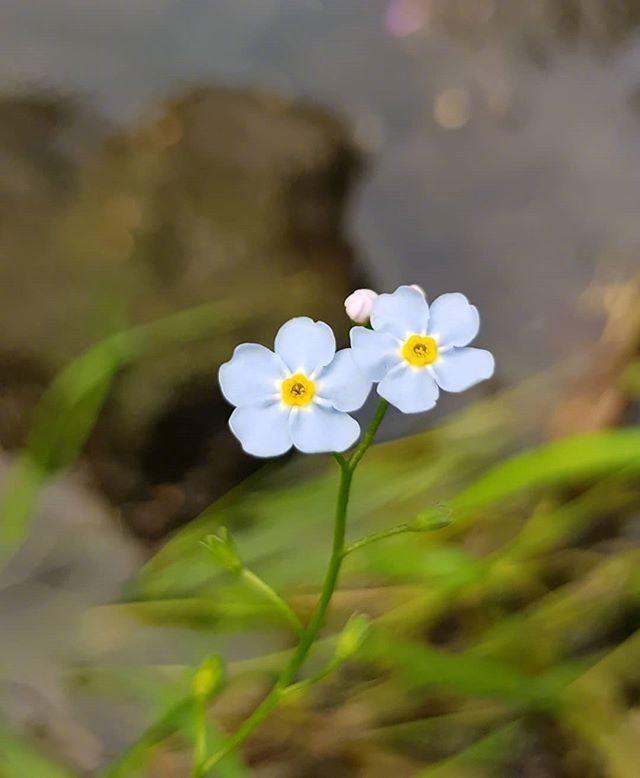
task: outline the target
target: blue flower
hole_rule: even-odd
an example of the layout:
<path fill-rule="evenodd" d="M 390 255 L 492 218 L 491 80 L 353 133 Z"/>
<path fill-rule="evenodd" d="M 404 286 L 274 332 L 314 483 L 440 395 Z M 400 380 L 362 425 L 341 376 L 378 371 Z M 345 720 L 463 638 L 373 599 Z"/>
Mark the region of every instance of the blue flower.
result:
<path fill-rule="evenodd" d="M 290 319 L 281 327 L 275 338 L 274 352 L 259 344 L 242 344 L 236 348 L 230 361 L 219 367 L 219 382 L 225 398 L 236 407 L 229 420 L 229 426 L 246 452 L 258 457 L 280 456 L 294 446 L 304 453 L 341 452 L 353 445 L 360 435 L 360 425 L 347 413 L 362 407 L 369 393 L 372 383 L 364 377 L 354 363 L 351 348 L 336 352 L 335 337 L 329 325 L 305 317 Z"/>
<path fill-rule="evenodd" d="M 493 355 L 487 350 L 467 347 L 479 331 L 479 313 L 461 293 L 442 294 L 429 306 L 423 294 L 416 287 L 401 286 L 393 294 L 380 294 L 374 302 L 371 314 L 371 329 L 355 326 L 351 331 L 351 342 L 354 360 L 366 377 L 373 382 L 378 382 L 377 393 L 404 413 L 425 412 L 435 406 L 440 389 L 451 392 L 460 392 L 493 375 L 495 365 Z"/>

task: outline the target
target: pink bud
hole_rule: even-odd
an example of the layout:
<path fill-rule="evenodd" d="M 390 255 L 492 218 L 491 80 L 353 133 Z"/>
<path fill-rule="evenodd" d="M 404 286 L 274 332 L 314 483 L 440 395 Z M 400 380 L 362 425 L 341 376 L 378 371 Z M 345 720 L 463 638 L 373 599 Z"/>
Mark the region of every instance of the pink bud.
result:
<path fill-rule="evenodd" d="M 363 324 L 369 321 L 374 303 L 378 295 L 373 290 L 364 288 L 355 291 L 347 297 L 344 304 L 347 315 L 353 321 L 359 324 Z"/>

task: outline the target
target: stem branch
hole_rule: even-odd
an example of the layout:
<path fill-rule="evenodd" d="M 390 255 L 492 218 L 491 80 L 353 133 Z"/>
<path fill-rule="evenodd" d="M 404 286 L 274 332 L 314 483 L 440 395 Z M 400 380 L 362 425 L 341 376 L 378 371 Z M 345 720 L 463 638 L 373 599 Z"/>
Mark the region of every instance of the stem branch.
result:
<path fill-rule="evenodd" d="M 304 626 L 293 610 L 282 597 L 275 592 L 274 589 L 252 571 L 245 567 L 240 572 L 241 579 L 249 586 L 270 602 L 274 609 L 281 614 L 283 618 L 287 621 L 297 635 L 301 637 L 305 630 Z"/>
<path fill-rule="evenodd" d="M 393 527 L 363 537 L 347 546 L 344 551 L 345 556 L 370 544 L 393 536 L 410 532 L 416 532 L 416 530 L 406 523 L 402 523 Z"/>

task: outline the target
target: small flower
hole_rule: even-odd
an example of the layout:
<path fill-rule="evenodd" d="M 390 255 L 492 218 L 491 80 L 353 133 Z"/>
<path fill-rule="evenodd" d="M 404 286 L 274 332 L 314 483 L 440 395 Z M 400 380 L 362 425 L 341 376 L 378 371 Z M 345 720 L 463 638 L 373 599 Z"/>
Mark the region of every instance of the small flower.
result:
<path fill-rule="evenodd" d="M 371 316 L 372 330 L 362 327 L 354 327 L 351 331 L 351 342 L 354 360 L 366 377 L 378 384 L 377 393 L 406 414 L 426 411 L 434 407 L 439 396 L 439 388 L 451 392 L 460 392 L 491 376 L 494 371 L 494 358 L 488 350 L 467 347 L 479 331 L 479 313 L 461 293 L 442 294 L 429 306 L 423 293 L 409 286 L 401 286 L 392 294 L 382 294 L 375 300 Z"/>
<path fill-rule="evenodd" d="M 369 321 L 374 302 L 378 296 L 376 292 L 370 289 L 364 288 L 355 291 L 347 297 L 344 303 L 345 309 L 348 316 L 351 320 L 359 324 L 363 324 Z"/>
<path fill-rule="evenodd" d="M 259 344 L 242 344 L 236 348 L 231 360 L 220 367 L 219 382 L 225 398 L 236 407 L 229 420 L 229 426 L 246 452 L 258 457 L 268 457 L 282 455 L 293 446 L 305 453 L 341 452 L 352 446 L 360 434 L 360 426 L 348 413 L 362 407 L 369 393 L 372 383 L 364 377 L 354 363 L 351 349 L 336 350 L 335 337 L 329 325 L 305 317 L 290 319 L 281 327 L 275 338 L 275 353 Z"/>

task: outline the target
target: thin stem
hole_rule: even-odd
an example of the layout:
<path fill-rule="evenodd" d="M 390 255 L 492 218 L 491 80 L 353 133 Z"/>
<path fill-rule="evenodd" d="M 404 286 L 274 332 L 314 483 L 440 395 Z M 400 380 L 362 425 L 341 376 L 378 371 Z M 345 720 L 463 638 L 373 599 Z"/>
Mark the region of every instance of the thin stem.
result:
<path fill-rule="evenodd" d="M 228 754 L 243 743 L 252 733 L 269 715 L 295 680 L 297 674 L 304 662 L 322 626 L 337 583 L 341 566 L 344 556 L 347 512 L 353 473 L 372 442 L 388 407 L 386 400 L 381 400 L 371 423 L 362 440 L 348 460 L 338 454 L 334 456 L 340 468 L 341 474 L 336 505 L 332 550 L 321 593 L 310 621 L 303 633 L 299 643 L 276 683 L 255 710 L 212 756 L 203 763 L 201 774 L 205 775 Z"/>
<path fill-rule="evenodd" d="M 194 761 L 191 778 L 199 778 L 202 774 L 201 766 L 205 761 L 207 753 L 207 736 L 206 713 L 206 701 L 201 699 L 196 701 L 195 714 L 195 732 Z"/>
<path fill-rule="evenodd" d="M 293 610 L 286 602 L 276 591 L 257 575 L 247 568 L 242 568 L 239 575 L 242 580 L 253 589 L 270 602 L 274 609 L 278 611 L 289 624 L 297 635 L 301 637 L 305 630 L 304 626 Z"/>
<path fill-rule="evenodd" d="M 344 549 L 344 556 L 345 556 L 367 545 L 393 536 L 410 532 L 417 531 L 406 523 L 402 523 L 393 527 L 366 536 L 352 543 Z"/>
<path fill-rule="evenodd" d="M 348 460 L 349 467 L 353 472 L 371 444 L 386 413 L 389 405 L 386 400 L 381 399 L 369 427 L 366 432 L 361 441 Z"/>

